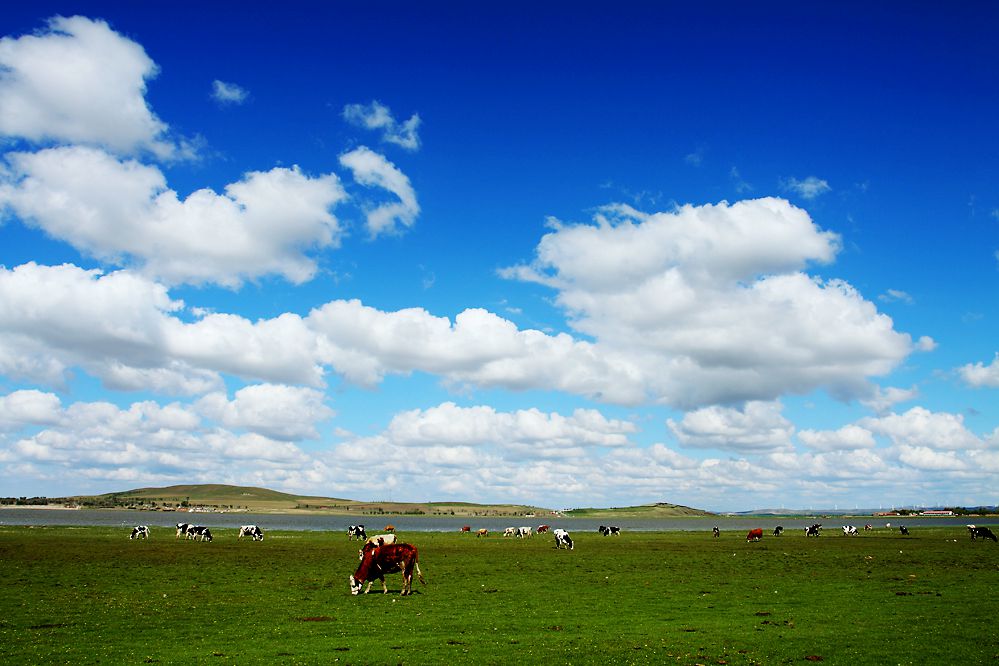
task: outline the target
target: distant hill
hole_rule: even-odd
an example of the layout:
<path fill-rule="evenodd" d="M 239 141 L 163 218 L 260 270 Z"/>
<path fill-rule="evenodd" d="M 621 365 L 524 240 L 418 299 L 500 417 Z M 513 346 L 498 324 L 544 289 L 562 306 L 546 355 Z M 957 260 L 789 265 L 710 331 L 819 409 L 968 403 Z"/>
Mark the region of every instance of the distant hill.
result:
<path fill-rule="evenodd" d="M 477 516 L 500 516 L 534 514 L 541 515 L 550 513 L 548 509 L 517 504 L 491 505 L 462 502 L 434 502 L 420 503 L 388 502 L 365 502 L 340 498 L 290 494 L 264 488 L 215 484 L 195 484 L 141 488 L 93 496 L 59 497 L 59 501 L 71 502 L 87 507 L 110 507 L 175 511 L 173 510 L 204 509 L 216 511 L 234 511 L 286 513 L 326 513 L 372 515 L 383 514 Z"/>
<path fill-rule="evenodd" d="M 691 517 L 711 516 L 716 515 L 710 512 L 681 505 L 662 502 L 653 504 L 626 507 L 604 508 L 584 508 L 572 509 L 562 513 L 568 517 L 583 517 L 592 518 L 607 517 L 654 518 Z"/>

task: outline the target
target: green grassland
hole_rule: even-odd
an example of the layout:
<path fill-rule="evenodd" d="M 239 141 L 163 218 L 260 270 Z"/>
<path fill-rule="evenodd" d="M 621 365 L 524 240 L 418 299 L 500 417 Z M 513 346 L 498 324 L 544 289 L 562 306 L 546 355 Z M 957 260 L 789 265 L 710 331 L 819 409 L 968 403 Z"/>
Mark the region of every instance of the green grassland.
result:
<path fill-rule="evenodd" d="M 713 539 L 708 531 L 636 533 L 606 538 L 594 532 L 576 532 L 574 551 L 555 550 L 548 535 L 524 539 L 424 532 L 399 535 L 402 540 L 418 545 L 425 586 L 415 582 L 413 596 L 400 597 L 400 575 L 388 576 L 390 594 L 349 595 L 347 579 L 357 564 L 357 545 L 340 533 L 271 531 L 262 543 L 236 539 L 236 530 L 219 529 L 211 543 L 176 540 L 171 530 L 155 529 L 149 541 L 130 541 L 122 528 L 0 527 L 0 659 L 9 664 L 173 663 L 402 664 L 474 663 L 771 664 L 817 661 L 834 664 L 998 663 L 999 544 L 970 540 L 963 528 L 919 528 L 908 537 L 882 530 L 851 538 L 830 534 L 817 539 L 793 533 L 751 544 L 733 531 Z"/>

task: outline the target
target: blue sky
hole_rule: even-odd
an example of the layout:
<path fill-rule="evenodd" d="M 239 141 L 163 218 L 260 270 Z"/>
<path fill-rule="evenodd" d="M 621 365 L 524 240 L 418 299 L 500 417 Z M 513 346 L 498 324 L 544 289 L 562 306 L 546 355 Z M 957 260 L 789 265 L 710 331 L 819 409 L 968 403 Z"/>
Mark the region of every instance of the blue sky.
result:
<path fill-rule="evenodd" d="M 179 483 L 232 483 L 367 500 L 525 502 L 554 507 L 629 505 L 663 500 L 717 511 L 770 507 L 859 507 L 999 503 L 999 313 L 996 302 L 999 255 L 996 8 L 983 3 L 959 7 L 771 4 L 764 10 L 727 2 L 707 8 L 665 4 L 297 3 L 281 6 L 42 2 L 5 9 L 0 29 L 0 495 L 56 495 Z"/>

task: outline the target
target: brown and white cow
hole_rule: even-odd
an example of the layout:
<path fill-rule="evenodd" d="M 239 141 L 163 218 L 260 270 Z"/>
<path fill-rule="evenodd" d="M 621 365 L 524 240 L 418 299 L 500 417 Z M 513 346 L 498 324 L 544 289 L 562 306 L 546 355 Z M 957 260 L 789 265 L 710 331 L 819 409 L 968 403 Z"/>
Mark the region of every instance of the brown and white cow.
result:
<path fill-rule="evenodd" d="M 484 528 L 480 528 L 482 529 L 477 530 L 477 537 L 481 537 L 488 536 L 489 532 L 489 530 Z"/>
<path fill-rule="evenodd" d="M 763 532 L 762 528 L 756 528 L 749 531 L 747 535 L 747 541 L 757 541 L 761 540 L 763 536 Z"/>
<path fill-rule="evenodd" d="M 536 530 L 536 534 L 541 534 L 549 532 L 551 526 L 547 525 L 539 525 Z"/>
<path fill-rule="evenodd" d="M 418 564 L 418 552 L 415 546 L 403 543 L 377 547 L 366 551 L 358 567 L 349 580 L 352 595 L 358 595 L 364 583 L 369 582 L 368 588 L 365 593 L 370 590 L 371 584 L 374 580 L 381 580 L 383 587 L 383 593 L 388 593 L 388 589 L 384 579 L 385 574 L 398 572 L 402 572 L 403 576 L 402 595 L 412 594 L 411 587 L 414 570 L 421 583 L 426 584 Z"/>
<path fill-rule="evenodd" d="M 471 531 L 471 526 L 467 525 L 461 526 L 460 533 L 470 533 Z"/>

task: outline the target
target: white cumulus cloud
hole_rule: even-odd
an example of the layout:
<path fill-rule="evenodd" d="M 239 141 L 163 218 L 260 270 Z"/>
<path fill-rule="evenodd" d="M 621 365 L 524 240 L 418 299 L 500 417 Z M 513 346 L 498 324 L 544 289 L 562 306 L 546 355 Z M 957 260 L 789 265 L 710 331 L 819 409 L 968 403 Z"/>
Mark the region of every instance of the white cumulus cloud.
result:
<path fill-rule="evenodd" d="M 605 209 L 593 224 L 557 225 L 538 245 L 534 262 L 501 270 L 507 278 L 534 281 L 557 289 L 556 303 L 564 309 L 575 329 L 593 338 L 602 357 L 618 354 L 639 368 L 648 395 L 669 404 L 686 408 L 751 400 L 773 400 L 788 392 L 804 393 L 820 387 L 842 397 L 869 394 L 868 377 L 885 375 L 916 348 L 910 336 L 894 330 L 892 321 L 843 280 L 818 280 L 802 272 L 811 263 L 831 263 L 839 247 L 838 235 L 818 228 L 804 211 L 781 199 L 761 199 L 727 204 L 680 207 L 671 212 L 646 215 L 621 205 Z"/>
<path fill-rule="evenodd" d="M 708 448 L 746 452 L 779 450 L 790 447 L 794 428 L 793 424 L 781 415 L 782 407 L 779 402 L 766 402 L 750 401 L 741 409 L 712 406 L 689 412 L 679 422 L 669 419 L 667 425 L 682 446 L 694 448 Z"/>
<path fill-rule="evenodd" d="M 407 120 L 401 123 L 396 120 L 389 108 L 375 99 L 369 105 L 355 104 L 349 104 L 344 107 L 343 116 L 348 122 L 367 129 L 382 131 L 382 141 L 400 146 L 411 151 L 419 150 L 420 145 L 420 138 L 418 132 L 421 120 L 418 114 L 414 114 Z"/>
<path fill-rule="evenodd" d="M 130 160 L 123 161 L 101 150 L 77 146 L 47 149 L 36 153 L 8 153 L 11 174 L 6 183 L 0 182 L 0 201 L 24 221 L 104 262 L 134 266 L 143 273 L 173 283 L 215 283 L 234 288 L 246 280 L 276 273 L 297 284 L 309 280 L 316 272 L 316 262 L 306 254 L 311 249 L 338 246 L 342 231 L 331 209 L 347 197 L 336 174 L 309 177 L 296 167 L 246 173 L 241 181 L 227 185 L 224 194 L 201 188 L 183 199 L 168 187 L 160 169 Z"/>
<path fill-rule="evenodd" d="M 366 214 L 368 231 L 372 238 L 382 234 L 399 232 L 400 227 L 412 227 L 420 211 L 415 192 L 407 176 L 383 156 L 366 147 L 362 146 L 340 156 L 340 164 L 351 170 L 356 181 L 364 186 L 381 188 L 386 190 L 397 197 L 398 201 L 369 206 Z"/>
<path fill-rule="evenodd" d="M 981 362 L 973 364 L 968 364 L 958 369 L 958 372 L 962 379 L 970 386 L 978 388 L 995 388 L 999 387 L 999 353 L 997 353 L 990 364 L 986 365 Z"/>
<path fill-rule="evenodd" d="M 823 451 L 870 449 L 876 447 L 876 441 L 871 432 L 859 426 L 851 424 L 834 431 L 801 430 L 798 434 L 799 440 L 809 448 L 814 450 Z"/>
<path fill-rule="evenodd" d="M 322 392 L 314 389 L 282 385 L 260 384 L 246 387 L 236 392 L 233 400 L 229 400 L 224 393 L 212 393 L 200 399 L 197 404 L 198 412 L 227 428 L 248 430 L 272 439 L 285 440 L 318 439 L 319 435 L 315 424 L 333 417 L 334 412 L 324 404 L 325 396 Z"/>
<path fill-rule="evenodd" d="M 119 154 L 132 154 L 145 151 L 163 159 L 190 156 L 190 147 L 169 139 L 169 127 L 152 112 L 145 100 L 146 84 L 159 70 L 141 46 L 116 32 L 103 21 L 74 16 L 50 18 L 45 30 L 36 34 L 0 39 L 0 134 L 36 142 L 53 141 L 102 146 Z"/>
<path fill-rule="evenodd" d="M 249 97 L 249 92 L 244 88 L 234 83 L 226 82 L 216 79 L 212 85 L 212 98 L 221 105 L 239 105 L 244 103 Z"/>
<path fill-rule="evenodd" d="M 915 449 L 946 450 L 965 450 L 978 449 L 984 446 L 982 439 L 965 428 L 962 415 L 943 412 L 932 412 L 923 407 L 914 407 L 902 414 L 892 413 L 884 416 L 861 419 L 858 424 L 874 433 L 888 437 L 894 444 Z"/>
<path fill-rule="evenodd" d="M 796 193 L 805 199 L 810 200 L 814 199 L 832 189 L 826 180 L 818 178 L 814 176 L 810 176 L 802 180 L 793 177 L 786 179 L 783 183 L 783 189 Z"/>

